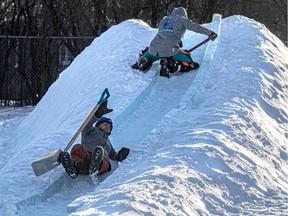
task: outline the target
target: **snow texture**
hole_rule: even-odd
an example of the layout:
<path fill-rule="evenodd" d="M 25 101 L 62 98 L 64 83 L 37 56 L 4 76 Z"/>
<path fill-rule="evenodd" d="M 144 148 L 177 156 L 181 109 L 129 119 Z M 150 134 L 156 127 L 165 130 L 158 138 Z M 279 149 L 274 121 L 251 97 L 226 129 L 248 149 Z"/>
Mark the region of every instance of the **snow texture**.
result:
<path fill-rule="evenodd" d="M 200 47 L 192 52 L 193 60 L 201 64 L 197 71 L 180 74 L 175 74 L 169 79 L 159 76 L 159 62 L 155 62 L 149 72 L 143 73 L 129 68 L 137 59 L 140 50 L 147 46 L 158 30 L 139 20 L 128 20 L 111 28 L 93 41 L 59 77 L 36 107 L 12 108 L 0 108 L 0 142 L 1 158 L 0 215 L 38 215 L 210 215 L 288 215 L 288 164 L 287 149 L 288 127 L 287 122 L 288 96 L 288 51 L 287 47 L 262 24 L 242 16 L 233 16 L 223 19 L 216 13 L 212 22 L 203 25 L 218 33 L 218 38 Z M 39 177 L 35 176 L 31 167 L 32 161 L 41 156 L 56 149 L 64 149 L 93 108 L 106 87 L 111 94 L 108 105 L 115 110 L 106 116 L 113 119 L 114 123 L 111 140 L 116 151 L 124 146 L 131 149 L 130 154 L 111 175 L 102 176 L 96 184 L 87 176 L 81 176 L 75 180 L 70 179 L 60 166 Z M 187 31 L 183 39 L 185 49 L 189 49 L 204 40 L 207 36 Z M 79 136 L 75 143 L 81 142 Z"/>

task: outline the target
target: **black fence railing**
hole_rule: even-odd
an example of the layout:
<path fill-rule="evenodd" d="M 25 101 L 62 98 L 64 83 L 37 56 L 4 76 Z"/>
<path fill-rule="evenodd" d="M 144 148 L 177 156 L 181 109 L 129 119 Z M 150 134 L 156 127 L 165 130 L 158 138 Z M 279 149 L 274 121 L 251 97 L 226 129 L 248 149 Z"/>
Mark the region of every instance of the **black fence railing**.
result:
<path fill-rule="evenodd" d="M 46 92 L 51 84 L 57 79 L 59 75 L 73 60 L 86 47 L 93 41 L 94 37 L 36 37 L 14 36 L 0 36 L 0 106 L 16 106 L 35 105 L 39 102 Z"/>

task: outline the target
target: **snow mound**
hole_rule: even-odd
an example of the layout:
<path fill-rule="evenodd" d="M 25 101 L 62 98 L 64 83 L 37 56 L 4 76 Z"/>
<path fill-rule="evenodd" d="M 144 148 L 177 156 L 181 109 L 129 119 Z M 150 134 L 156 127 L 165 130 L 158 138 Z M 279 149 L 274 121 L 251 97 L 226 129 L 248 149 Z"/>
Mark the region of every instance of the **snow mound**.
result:
<path fill-rule="evenodd" d="M 11 142 L 14 146 L 8 148 L 4 156 L 9 159 L 1 169 L 2 181 L 0 203 L 1 213 L 25 215 L 31 215 L 37 211 L 46 215 L 236 215 L 287 215 L 288 179 L 287 141 L 288 79 L 288 48 L 260 23 L 242 16 L 232 16 L 204 25 L 214 30 L 218 29 L 219 37 L 214 41 L 201 47 L 192 53 L 193 59 L 202 65 L 198 71 L 175 76 L 168 79 L 156 76 L 160 66 L 156 62 L 150 71 L 145 74 L 130 69 L 130 65 L 137 59 L 139 51 L 149 44 L 156 31 L 140 20 L 128 20 L 112 28 L 93 41 L 60 76 L 30 115 L 23 119 L 17 130 L 5 143 Z M 96 186 L 87 184 L 85 177 L 72 181 L 63 176 L 63 168 L 59 167 L 41 177 L 35 177 L 30 166 L 32 160 L 55 149 L 64 148 L 98 100 L 101 93 L 107 86 L 111 94 L 108 105 L 115 110 L 108 116 L 115 120 L 115 127 L 110 138 L 117 151 L 124 145 L 132 150 L 129 157 L 103 182 Z M 59 179 L 64 180 L 64 185 L 57 189 L 59 193 L 51 194 L 49 199 L 15 208 L 15 203 L 27 200 L 40 192 Z M 190 48 L 203 40 L 205 36 L 187 31 L 183 40 L 185 50 Z"/>
<path fill-rule="evenodd" d="M 196 90 L 193 82 L 191 86 L 182 98 L 178 106 L 172 109 L 161 119 L 148 136 L 132 149 L 136 152 L 129 158 L 127 163 L 121 167 L 114 173 L 112 178 L 97 187 L 91 195 L 78 198 L 73 203 L 82 203 L 82 207 L 74 215 L 109 215 L 127 212 L 132 215 L 143 215 L 147 214 L 156 215 L 249 215 L 279 215 L 287 213 L 287 193 L 288 189 L 287 166 L 287 111 L 288 106 L 287 93 L 288 69 L 287 60 L 288 54 L 287 47 L 261 24 L 241 16 L 233 16 L 222 20 L 221 33 L 215 55 Z"/>

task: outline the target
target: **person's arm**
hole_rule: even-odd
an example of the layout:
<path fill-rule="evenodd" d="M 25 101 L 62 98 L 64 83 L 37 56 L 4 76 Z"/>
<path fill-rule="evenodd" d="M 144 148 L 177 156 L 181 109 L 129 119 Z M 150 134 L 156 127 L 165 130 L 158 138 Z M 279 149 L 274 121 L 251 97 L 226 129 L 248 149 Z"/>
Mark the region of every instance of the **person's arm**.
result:
<path fill-rule="evenodd" d="M 93 125 L 98 119 L 94 114 L 93 116 L 84 128 L 82 132 L 83 135 L 86 135 L 94 131 L 95 129 Z"/>
<path fill-rule="evenodd" d="M 211 35 L 213 31 L 211 31 L 211 30 L 196 23 L 189 19 L 183 18 L 181 20 L 184 27 L 189 30 L 193 31 L 197 33 L 204 34 L 208 36 L 210 36 Z"/>
<path fill-rule="evenodd" d="M 86 135 L 92 132 L 95 128 L 93 126 L 94 123 L 100 118 L 104 115 L 113 111 L 113 109 L 111 109 L 107 108 L 108 103 L 107 99 L 106 101 L 104 101 L 95 113 L 91 119 L 87 124 L 83 130 L 82 132 L 84 136 L 85 135 Z"/>
<path fill-rule="evenodd" d="M 117 153 L 111 144 L 110 143 L 111 149 L 109 153 L 109 155 L 108 155 L 111 160 L 117 161 L 116 157 L 117 159 Z"/>

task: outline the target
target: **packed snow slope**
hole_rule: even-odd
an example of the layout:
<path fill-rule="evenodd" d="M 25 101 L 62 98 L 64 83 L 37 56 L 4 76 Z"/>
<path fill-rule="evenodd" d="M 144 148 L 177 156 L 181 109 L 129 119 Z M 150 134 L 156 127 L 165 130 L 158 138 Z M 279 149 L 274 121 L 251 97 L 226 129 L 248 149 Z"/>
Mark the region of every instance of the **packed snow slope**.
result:
<path fill-rule="evenodd" d="M 93 41 L 60 76 L 33 111 L 9 132 L 5 131 L 5 138 L 2 145 L 0 201 L 1 215 L 172 215 L 283 215 L 288 214 L 287 142 L 288 78 L 288 48 L 260 23 L 242 16 L 233 16 L 222 20 L 217 28 L 219 35 L 217 40 L 201 47 L 192 53 L 193 59 L 201 64 L 199 71 L 194 71 L 166 79 L 157 75 L 160 63 L 155 63 L 149 72 L 145 74 L 131 69 L 130 65 L 137 59 L 139 51 L 149 44 L 157 30 L 138 20 L 129 20 L 111 28 Z M 31 166 L 33 160 L 55 149 L 64 149 L 97 102 L 101 93 L 106 88 L 110 90 L 109 106 L 115 109 L 109 116 L 114 120 L 114 128 L 110 139 L 117 151 L 123 146 L 132 149 L 129 157 L 104 181 L 97 185 L 90 184 L 89 176 L 70 181 L 61 166 L 39 177 L 34 176 Z M 183 40 L 185 48 L 190 48 L 207 37 L 188 31 Z M 65 184 L 49 195 L 42 191 L 53 191 L 48 187 L 60 180 Z M 204 25 L 215 31 L 214 22 Z M 43 202 L 34 202 L 40 194 L 43 198 Z"/>

